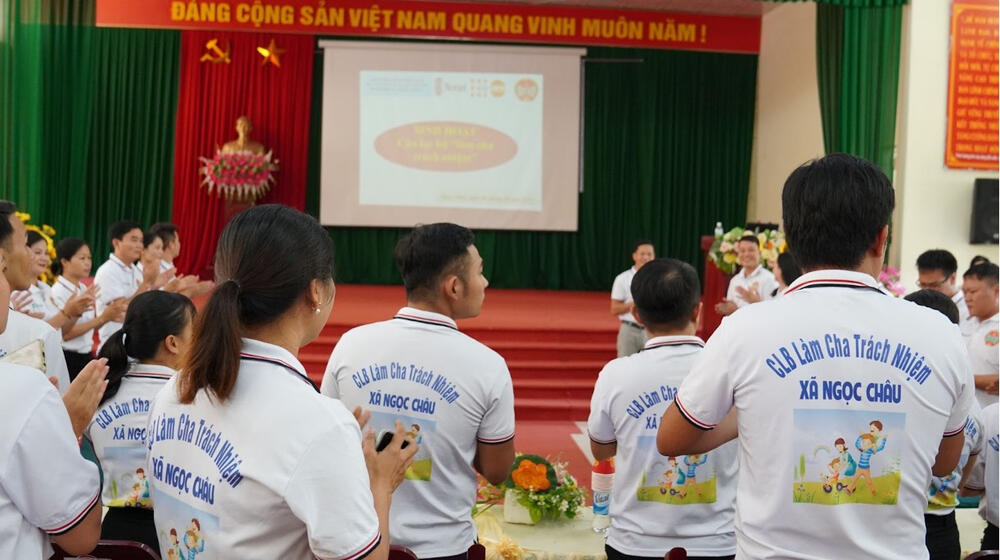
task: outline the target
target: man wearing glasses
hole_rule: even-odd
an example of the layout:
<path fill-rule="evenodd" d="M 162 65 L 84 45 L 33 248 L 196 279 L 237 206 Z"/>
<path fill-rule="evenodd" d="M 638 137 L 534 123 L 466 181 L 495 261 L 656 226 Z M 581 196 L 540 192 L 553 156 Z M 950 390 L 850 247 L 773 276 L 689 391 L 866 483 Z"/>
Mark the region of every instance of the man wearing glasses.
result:
<path fill-rule="evenodd" d="M 941 249 L 933 249 L 924 252 L 917 259 L 918 278 L 917 287 L 921 289 L 928 289 L 937 291 L 951 298 L 958 308 L 960 317 L 959 325 L 963 337 L 967 342 L 976 326 L 970 315 L 962 290 L 958 289 L 956 285 L 957 260 L 949 251 Z"/>

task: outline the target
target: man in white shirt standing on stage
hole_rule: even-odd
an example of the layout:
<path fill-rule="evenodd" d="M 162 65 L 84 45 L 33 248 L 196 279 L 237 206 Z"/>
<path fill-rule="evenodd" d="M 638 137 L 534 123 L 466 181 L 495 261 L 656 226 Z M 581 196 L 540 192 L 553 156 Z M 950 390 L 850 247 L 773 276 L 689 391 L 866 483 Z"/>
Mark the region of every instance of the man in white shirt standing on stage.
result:
<path fill-rule="evenodd" d="M 968 341 L 968 349 L 972 372 L 975 377 L 976 397 L 983 408 L 998 401 L 998 382 L 1000 371 L 1000 349 L 997 344 L 1000 340 L 1000 320 L 998 320 L 1000 288 L 998 284 L 998 265 L 991 263 L 982 263 L 972 267 L 964 273 L 962 289 L 974 327 Z"/>
<path fill-rule="evenodd" d="M 941 249 L 933 249 L 924 252 L 917 258 L 918 279 L 917 283 L 919 288 L 938 291 L 952 299 L 959 311 L 959 326 L 964 338 L 968 340 L 975 326 L 971 319 L 963 291 L 956 286 L 957 260 L 949 251 Z"/>
<path fill-rule="evenodd" d="M 398 241 L 394 255 L 407 293 L 407 304 L 390 320 L 358 327 L 344 334 L 331 354 L 320 392 L 341 401 L 349 408 L 363 407 L 371 411 L 369 427 L 391 430 L 396 420 L 402 420 L 420 447 L 402 483 L 394 493 L 390 513 L 392 542 L 412 549 L 420 559 L 464 560 L 477 535 L 471 516 L 477 487 L 476 470 L 495 485 L 505 480 L 514 459 L 514 418 L 512 381 L 503 357 L 458 330 L 455 320 L 476 317 L 480 313 L 488 282 L 483 275 L 482 262 L 471 231 L 455 224 L 439 223 L 418 226 Z"/>
<path fill-rule="evenodd" d="M 779 285 L 772 272 L 760 265 L 761 255 L 759 241 L 754 234 L 746 234 L 737 243 L 737 261 L 741 266 L 741 270 L 730 281 L 726 298 L 715 305 L 715 311 L 721 315 L 728 316 L 740 308 L 756 302 L 771 299 Z"/>
<path fill-rule="evenodd" d="M 650 240 L 640 240 L 635 243 L 633 248 L 632 257 L 634 264 L 631 268 L 619 274 L 614 280 L 611 295 L 611 314 L 619 317 L 620 325 L 617 340 L 617 357 L 627 356 L 640 351 L 646 342 L 646 334 L 643 327 L 636 319 L 632 312 L 634 304 L 630 288 L 632 280 L 638 270 L 646 263 L 655 258 L 655 248 Z"/>
<path fill-rule="evenodd" d="M 731 559 L 736 547 L 733 523 L 738 463 L 736 443 L 732 441 L 707 454 L 664 458 L 656 452 L 657 423 L 705 344 L 695 333 L 701 308 L 701 292 L 696 271 L 688 264 L 672 259 L 657 259 L 645 264 L 636 274 L 631 286 L 637 312 L 650 337 L 641 353 L 613 360 L 601 371 L 592 396 L 588 427 L 594 459 L 603 460 L 616 456 L 615 483 L 610 508 L 611 523 L 605 548 L 609 560 L 662 559 L 664 552 L 675 547 L 685 547 L 690 559 Z"/>
<path fill-rule="evenodd" d="M 962 453 L 967 417 L 974 398 L 967 353 L 960 332 L 942 313 L 888 296 L 876 280 L 884 261 L 895 192 L 885 174 L 872 163 L 848 154 L 831 154 L 795 169 L 786 181 L 781 198 L 787 243 L 805 272 L 779 298 L 755 304 L 727 318 L 709 340 L 664 416 L 657 433 L 658 451 L 665 455 L 701 453 L 739 436 L 740 463 L 736 510 L 737 558 L 802 560 L 825 556 L 890 560 L 926 560 L 924 513 L 931 476 L 950 476 Z"/>

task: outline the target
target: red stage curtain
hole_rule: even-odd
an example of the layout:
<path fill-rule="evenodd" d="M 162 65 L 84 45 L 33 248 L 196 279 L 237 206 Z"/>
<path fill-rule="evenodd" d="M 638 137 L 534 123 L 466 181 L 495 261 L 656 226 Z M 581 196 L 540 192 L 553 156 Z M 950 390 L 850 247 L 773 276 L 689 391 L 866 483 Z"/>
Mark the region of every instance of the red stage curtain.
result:
<path fill-rule="evenodd" d="M 305 199 L 314 49 L 314 36 L 259 33 L 183 31 L 181 41 L 181 54 L 174 162 L 173 220 L 178 225 L 182 239 L 182 252 L 176 263 L 180 271 L 187 273 L 202 273 L 212 265 L 216 244 L 226 219 L 225 201 L 207 193 L 201 182 L 199 156 L 212 156 L 217 146 L 236 138 L 235 121 L 241 115 L 247 115 L 253 123 L 251 139 L 261 142 L 280 161 L 276 184 L 261 203 L 276 202 L 304 210 Z M 206 53 L 206 43 L 213 38 L 222 49 L 229 43 L 231 64 L 202 62 L 200 58 Z M 255 49 L 268 46 L 272 39 L 284 53 L 279 55 L 281 68 L 270 64 L 262 65 L 263 58 Z"/>

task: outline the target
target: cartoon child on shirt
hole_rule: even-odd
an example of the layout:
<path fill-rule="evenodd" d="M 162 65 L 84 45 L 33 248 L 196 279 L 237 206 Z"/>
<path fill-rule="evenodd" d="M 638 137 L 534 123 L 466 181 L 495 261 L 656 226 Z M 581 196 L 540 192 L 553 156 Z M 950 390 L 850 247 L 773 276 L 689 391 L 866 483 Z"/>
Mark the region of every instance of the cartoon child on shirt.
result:
<path fill-rule="evenodd" d="M 840 471 L 841 467 L 841 461 L 840 457 L 834 457 L 832 461 L 828 465 L 828 473 L 822 473 L 821 476 L 824 481 L 823 488 L 826 492 L 832 491 L 832 488 L 838 485 L 838 481 L 841 473 Z"/>
<path fill-rule="evenodd" d="M 858 460 L 856 473 L 851 483 L 846 490 L 849 494 L 854 491 L 859 480 L 863 478 L 867 481 L 873 496 L 877 493 L 870 472 L 870 463 L 872 455 L 884 449 L 887 437 L 881 434 L 882 423 L 876 420 L 870 423 L 869 432 L 860 434 L 855 443 L 856 448 L 860 451 Z"/>
<path fill-rule="evenodd" d="M 179 560 L 182 560 L 184 557 L 181 551 L 176 528 L 171 528 L 169 534 L 170 539 L 171 543 L 168 549 L 168 559 L 173 553 L 173 557 Z"/>
<path fill-rule="evenodd" d="M 703 496 L 696 479 L 696 471 L 697 467 L 706 463 L 707 459 L 707 454 L 702 455 L 698 454 L 693 455 L 685 456 L 684 462 L 687 467 L 686 477 L 683 488 L 680 494 L 680 498 L 684 498 L 687 494 L 689 487 L 693 486 L 699 496 Z"/>

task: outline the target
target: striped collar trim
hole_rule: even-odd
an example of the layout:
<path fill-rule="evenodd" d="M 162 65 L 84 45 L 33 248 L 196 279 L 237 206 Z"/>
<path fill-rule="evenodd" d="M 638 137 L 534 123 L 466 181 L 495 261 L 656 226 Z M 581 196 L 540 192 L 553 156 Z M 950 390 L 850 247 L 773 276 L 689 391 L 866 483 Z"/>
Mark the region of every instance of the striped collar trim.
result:
<path fill-rule="evenodd" d="M 74 284 L 67 279 L 60 275 L 56 278 L 56 283 L 63 287 L 65 289 L 71 292 L 75 292 L 78 288 L 78 286 Z"/>
<path fill-rule="evenodd" d="M 681 336 L 662 336 L 649 339 L 642 350 L 649 350 L 657 348 L 673 346 L 694 345 L 704 347 L 704 341 L 700 338 L 696 336 L 690 336 L 685 335 Z"/>
<path fill-rule="evenodd" d="M 403 307 L 395 314 L 394 319 L 400 319 L 450 328 L 454 330 L 458 330 L 457 323 L 451 318 L 445 315 L 433 312 L 421 310 L 410 307 Z"/>
<path fill-rule="evenodd" d="M 270 363 L 281 367 L 309 385 L 318 392 L 318 388 L 307 376 L 305 369 L 299 361 L 285 349 L 275 345 L 252 339 L 242 338 L 243 346 L 240 356 L 242 360 Z"/>
<path fill-rule="evenodd" d="M 885 294 L 875 279 L 870 275 L 858 272 L 842 270 L 820 270 L 804 274 L 797 279 L 785 290 L 784 294 L 790 294 L 805 288 L 822 287 L 839 287 L 869 289 Z"/>
<path fill-rule="evenodd" d="M 130 370 L 125 375 L 125 377 L 135 378 L 158 379 L 166 380 L 172 378 L 177 372 L 173 369 L 165 366 L 150 364 L 143 364 L 139 363 L 132 366 Z"/>

